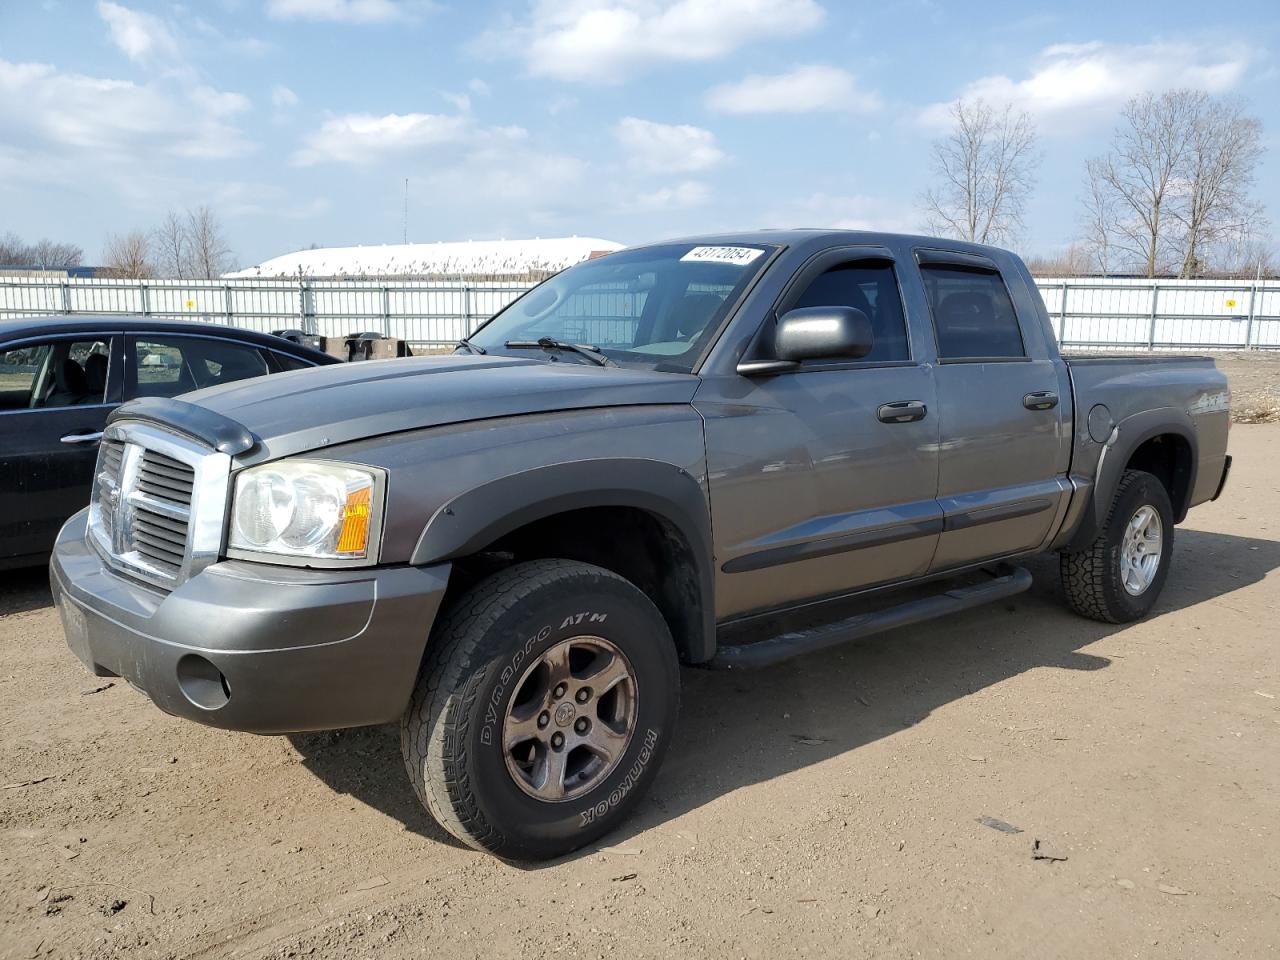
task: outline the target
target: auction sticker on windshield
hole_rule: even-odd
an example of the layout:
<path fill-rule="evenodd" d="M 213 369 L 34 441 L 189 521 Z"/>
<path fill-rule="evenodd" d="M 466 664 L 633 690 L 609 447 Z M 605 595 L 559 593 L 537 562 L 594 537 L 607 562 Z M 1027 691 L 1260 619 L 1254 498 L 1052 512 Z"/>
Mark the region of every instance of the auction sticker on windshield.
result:
<path fill-rule="evenodd" d="M 746 265 L 758 258 L 765 251 L 757 248 L 726 246 L 699 246 L 692 249 L 681 257 L 681 261 L 704 262 L 716 262 L 737 265 Z"/>

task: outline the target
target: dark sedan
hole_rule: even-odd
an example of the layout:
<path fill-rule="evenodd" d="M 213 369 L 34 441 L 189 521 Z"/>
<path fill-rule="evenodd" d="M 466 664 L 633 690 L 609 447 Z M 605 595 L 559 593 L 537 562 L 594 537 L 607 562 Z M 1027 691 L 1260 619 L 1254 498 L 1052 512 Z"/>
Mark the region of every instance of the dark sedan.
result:
<path fill-rule="evenodd" d="M 87 503 L 97 449 L 109 412 L 121 403 L 137 397 L 168 397 L 235 380 L 338 362 L 333 357 L 275 336 L 213 324 L 145 318 L 144 317 L 40 317 L 0 321 L 0 569 L 43 563 L 63 522 Z"/>

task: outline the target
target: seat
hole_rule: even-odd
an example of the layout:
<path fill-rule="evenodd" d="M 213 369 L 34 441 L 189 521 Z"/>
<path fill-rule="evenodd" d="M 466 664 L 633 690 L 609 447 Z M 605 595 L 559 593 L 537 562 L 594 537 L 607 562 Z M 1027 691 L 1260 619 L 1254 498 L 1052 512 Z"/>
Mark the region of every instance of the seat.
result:
<path fill-rule="evenodd" d="M 95 404 L 102 403 L 105 397 L 106 386 L 109 366 L 108 358 L 105 354 L 94 353 L 87 358 L 84 365 L 84 373 L 86 384 L 86 392 L 84 398 L 79 402 L 83 404 Z"/>
<path fill-rule="evenodd" d="M 54 369 L 55 382 L 54 389 L 46 398 L 42 406 L 47 408 L 72 406 L 82 402 L 89 393 L 88 382 L 85 371 L 77 361 L 68 357 L 55 364 Z"/>

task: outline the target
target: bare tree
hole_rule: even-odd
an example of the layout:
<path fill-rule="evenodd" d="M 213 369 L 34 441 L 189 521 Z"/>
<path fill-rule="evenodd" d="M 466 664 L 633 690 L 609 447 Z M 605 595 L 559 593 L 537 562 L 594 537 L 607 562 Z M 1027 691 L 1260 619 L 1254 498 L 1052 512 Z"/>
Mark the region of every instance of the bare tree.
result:
<path fill-rule="evenodd" d="M 1237 99 L 1212 99 L 1204 96 L 1196 102 L 1198 107 L 1189 131 L 1182 173 L 1182 195 L 1172 211 L 1183 232 L 1180 277 L 1191 277 L 1203 272 L 1208 251 L 1218 241 L 1257 233 L 1255 226 L 1262 220 L 1261 207 L 1251 200 L 1249 193 L 1262 152 L 1260 121 L 1245 115 L 1243 104 Z"/>
<path fill-rule="evenodd" d="M 27 266 L 28 254 L 28 247 L 16 233 L 9 232 L 0 237 L 0 266 Z"/>
<path fill-rule="evenodd" d="M 188 269 L 190 260 L 186 225 L 182 215 L 175 211 L 170 211 L 153 233 L 152 240 L 158 268 L 164 276 L 175 279 L 189 279 Z"/>
<path fill-rule="evenodd" d="M 48 270 L 66 269 L 81 265 L 83 258 L 83 250 L 74 244 L 54 241 L 45 238 L 30 246 L 28 254 L 30 265 L 39 269 Z"/>
<path fill-rule="evenodd" d="M 1115 194 L 1108 187 L 1104 180 L 1091 174 L 1086 177 L 1086 191 L 1083 202 L 1083 213 L 1081 219 L 1081 241 L 1090 258 L 1090 270 L 1106 276 L 1116 268 L 1117 203 Z"/>
<path fill-rule="evenodd" d="M 1189 146 L 1190 132 L 1206 95 L 1198 91 L 1174 90 L 1158 95 L 1146 93 L 1131 99 L 1122 110 L 1122 122 L 1115 132 L 1110 152 L 1087 162 L 1091 195 L 1103 194 L 1109 199 L 1113 245 L 1139 264 L 1149 278 L 1155 276 L 1173 243 L 1171 237 L 1176 221 L 1169 210 L 1176 200 L 1178 180 Z"/>
<path fill-rule="evenodd" d="M 74 244 L 43 239 L 33 244 L 27 244 L 15 233 L 9 232 L 0 238 L 0 265 L 7 266 L 28 267 L 41 270 L 63 270 L 81 265 L 83 258 L 83 250 Z"/>
<path fill-rule="evenodd" d="M 136 279 L 154 277 L 156 272 L 151 257 L 151 240 L 144 231 L 135 230 L 125 234 L 108 236 L 104 249 L 102 266 L 113 276 L 121 278 Z"/>
<path fill-rule="evenodd" d="M 1014 113 L 1010 105 L 998 112 L 980 99 L 955 102 L 950 111 L 955 124 L 951 133 L 933 144 L 933 168 L 941 183 L 924 195 L 925 215 L 931 232 L 981 243 L 1006 241 L 1021 228 L 1023 208 L 1034 184 L 1034 172 L 1040 159 L 1036 149 L 1037 136 L 1030 116 L 1024 112 Z"/>
<path fill-rule="evenodd" d="M 1034 277 L 1076 277 L 1089 275 L 1092 271 L 1093 258 L 1090 252 L 1083 244 L 1073 243 L 1053 257 L 1033 256 L 1026 259 L 1027 266 Z"/>
<path fill-rule="evenodd" d="M 231 251 L 223 235 L 221 225 L 215 214 L 205 205 L 187 211 L 186 222 L 190 273 L 192 277 L 202 279 L 216 279 L 231 267 Z"/>
<path fill-rule="evenodd" d="M 231 252 L 223 234 L 221 225 L 216 215 L 209 207 L 202 205 L 183 212 L 170 211 L 151 237 L 160 270 L 168 276 L 180 279 L 215 279 L 231 268 Z"/>

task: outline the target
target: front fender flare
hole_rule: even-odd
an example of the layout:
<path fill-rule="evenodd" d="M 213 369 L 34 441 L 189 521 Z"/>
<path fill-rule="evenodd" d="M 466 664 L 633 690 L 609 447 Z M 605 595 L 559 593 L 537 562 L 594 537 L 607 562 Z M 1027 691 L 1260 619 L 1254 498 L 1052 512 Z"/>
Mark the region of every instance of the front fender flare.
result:
<path fill-rule="evenodd" d="M 685 652 L 690 662 L 702 662 L 715 654 L 713 549 L 708 498 L 698 480 L 682 468 L 659 460 L 619 458 L 578 461 L 539 467 L 502 477 L 468 490 L 440 506 L 426 524 L 411 555 L 410 564 L 424 566 L 468 556 L 525 525 L 556 514 L 589 507 L 631 507 L 651 513 L 675 528 L 685 539 L 693 559 L 698 590 L 696 601 L 700 636 L 687 638 Z"/>

